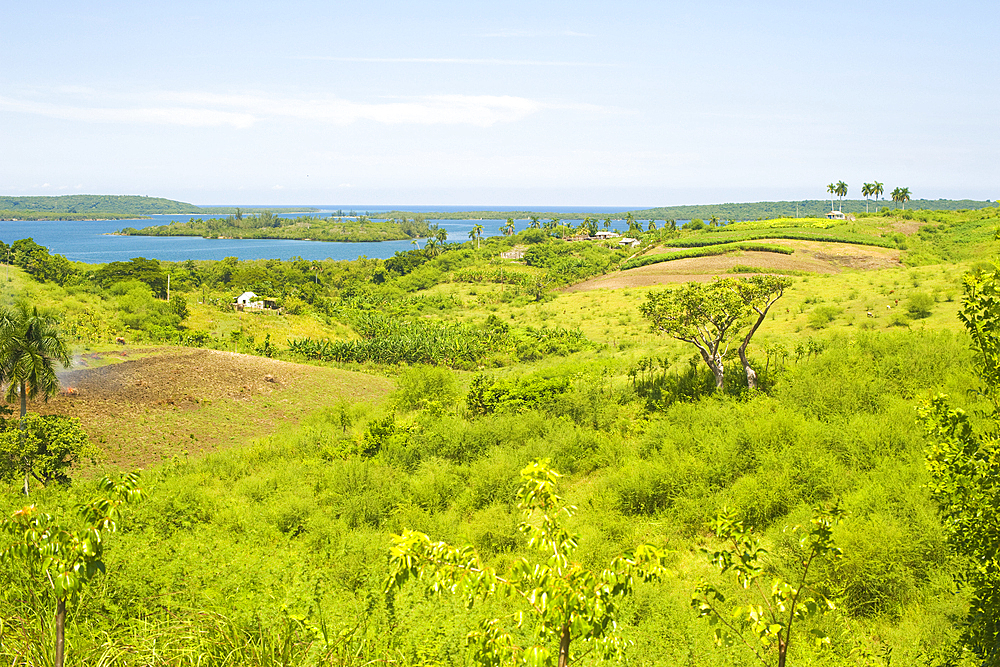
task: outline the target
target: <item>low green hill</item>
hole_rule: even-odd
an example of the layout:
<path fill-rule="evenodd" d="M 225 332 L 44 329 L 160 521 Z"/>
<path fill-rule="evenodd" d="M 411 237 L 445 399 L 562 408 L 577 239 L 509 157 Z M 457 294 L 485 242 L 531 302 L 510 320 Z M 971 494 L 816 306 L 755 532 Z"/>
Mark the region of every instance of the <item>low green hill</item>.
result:
<path fill-rule="evenodd" d="M 202 207 L 192 204 L 163 198 L 138 195 L 65 195 L 61 196 L 0 196 L 0 220 L 23 219 L 114 219 L 161 214 L 232 214 L 237 212 L 237 207 Z M 294 207 L 295 211 L 306 212 L 318 210 L 310 207 Z M 293 207 L 270 207 L 275 210 L 286 210 Z M 264 210 L 257 208 L 245 209 L 246 212 Z"/>

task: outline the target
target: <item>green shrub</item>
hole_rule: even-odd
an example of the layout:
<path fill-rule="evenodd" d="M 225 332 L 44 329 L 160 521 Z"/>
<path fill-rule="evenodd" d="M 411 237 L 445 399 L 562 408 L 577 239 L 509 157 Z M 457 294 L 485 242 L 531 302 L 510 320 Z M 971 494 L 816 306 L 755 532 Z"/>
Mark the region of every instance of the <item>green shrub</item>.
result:
<path fill-rule="evenodd" d="M 930 316 L 934 303 L 934 298 L 929 294 L 925 292 L 917 292 L 910 295 L 907 300 L 905 306 L 907 314 L 914 319 L 922 319 Z"/>
<path fill-rule="evenodd" d="M 432 402 L 441 405 L 451 405 L 457 397 L 457 383 L 453 374 L 449 369 L 444 367 L 420 365 L 407 369 L 399 378 L 397 382 L 397 388 L 392 397 L 397 406 L 404 410 L 418 410 L 426 407 Z"/>

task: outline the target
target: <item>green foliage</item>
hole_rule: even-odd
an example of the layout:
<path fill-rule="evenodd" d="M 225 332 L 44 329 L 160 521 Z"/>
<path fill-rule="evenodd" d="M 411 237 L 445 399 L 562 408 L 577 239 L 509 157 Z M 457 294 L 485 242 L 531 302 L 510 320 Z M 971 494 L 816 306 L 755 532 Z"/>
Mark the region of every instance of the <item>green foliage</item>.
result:
<path fill-rule="evenodd" d="M 65 196 L 0 197 L 0 211 L 12 211 L 22 215 L 27 212 L 42 212 L 75 216 L 104 217 L 103 214 L 116 214 L 122 217 L 126 216 L 157 214 L 177 214 L 196 213 L 205 210 L 193 205 L 157 197 L 102 195 L 63 195 Z"/>
<path fill-rule="evenodd" d="M 107 288 L 120 283 L 134 280 L 144 283 L 151 289 L 153 294 L 160 298 L 166 298 L 167 282 L 167 274 L 157 259 L 147 259 L 139 257 L 131 259 L 127 262 L 112 262 L 103 266 L 95 272 L 95 279 L 102 287 Z"/>
<path fill-rule="evenodd" d="M 756 373 L 750 366 L 746 350 L 754 334 L 764 321 L 771 306 L 791 283 L 790 279 L 773 276 L 754 276 L 742 279 L 718 278 L 707 284 L 690 282 L 674 290 L 647 293 L 647 301 L 639 308 L 643 315 L 650 320 L 652 329 L 666 334 L 695 346 L 715 376 L 717 389 L 724 387 L 724 365 L 731 340 L 745 330 L 738 352 L 745 371 L 749 388 L 756 389 Z"/>
<path fill-rule="evenodd" d="M 918 319 L 922 319 L 930 316 L 934 305 L 934 297 L 925 292 L 917 292 L 910 295 L 907 300 L 905 305 L 907 313 L 911 318 Z"/>
<path fill-rule="evenodd" d="M 69 473 L 72 467 L 86 459 L 94 459 L 99 452 L 91 444 L 78 418 L 55 415 L 41 416 L 35 413 L 27 413 L 22 420 L 0 420 L 0 480 L 8 481 L 19 475 L 29 474 L 45 486 L 51 482 L 70 483 Z"/>
<path fill-rule="evenodd" d="M 821 305 L 815 307 L 810 311 L 809 318 L 809 327 L 816 329 L 822 329 L 829 325 L 838 316 L 843 312 L 841 308 L 829 305 Z"/>
<path fill-rule="evenodd" d="M 399 220 L 376 221 L 363 216 L 357 219 L 337 217 L 302 216 L 294 218 L 280 217 L 266 210 L 255 214 L 207 219 L 193 219 L 184 223 L 146 227 L 139 230 L 128 228 L 119 231 L 120 234 L 147 236 L 202 236 L 208 238 L 306 239 L 319 241 L 370 242 L 428 237 L 433 232 L 423 218 L 406 218 Z"/>
<path fill-rule="evenodd" d="M 714 215 L 724 220 L 764 220 L 778 218 L 810 217 L 817 218 L 824 216 L 829 211 L 830 199 L 818 200 L 782 201 L 663 207 L 634 211 L 635 217 L 660 219 L 689 220 L 696 218 L 708 219 Z M 910 204 L 910 208 L 942 210 L 979 209 L 993 206 L 994 202 L 977 200 L 913 200 Z M 844 211 L 850 213 L 861 213 L 865 212 L 866 200 L 844 200 L 841 205 Z"/>
<path fill-rule="evenodd" d="M 103 559 L 104 535 L 116 531 L 121 518 L 121 508 L 124 504 L 139 501 L 144 496 L 136 473 L 124 475 L 119 483 L 105 476 L 97 483 L 99 495 L 88 503 L 77 505 L 76 511 L 83 523 L 82 527 L 75 529 L 57 523 L 50 514 L 38 512 L 34 506 L 25 507 L 12 514 L 11 518 L 0 520 L 0 533 L 10 536 L 0 551 L 0 563 L 20 562 L 36 579 L 35 586 L 50 587 L 56 601 L 55 620 L 54 667 L 64 667 L 64 634 L 67 602 L 78 598 L 87 583 L 99 572 L 106 571 Z"/>
<path fill-rule="evenodd" d="M 559 474 L 547 466 L 547 461 L 538 461 L 521 470 L 523 482 L 518 492 L 518 505 L 526 519 L 517 528 L 527 539 L 528 546 L 540 552 L 543 558 L 533 563 L 522 558 L 507 577 L 483 564 L 471 546 L 453 547 L 443 542 L 432 542 L 428 535 L 407 529 L 395 537 L 390 554 L 390 573 L 386 585 L 387 593 L 398 589 L 411 579 L 424 580 L 430 591 L 462 594 L 470 608 L 477 598 L 488 599 L 495 596 L 519 600 L 526 608 L 507 618 L 486 618 L 467 638 L 475 663 L 497 666 L 513 659 L 528 666 L 569 665 L 571 641 L 592 642 L 602 659 L 622 658 L 625 644 L 616 634 L 620 600 L 631 595 L 637 581 L 651 581 L 664 574 L 664 554 L 647 544 L 613 560 L 609 567 L 597 574 L 568 559 L 578 546 L 578 537 L 563 526 L 564 519 L 573 516 L 576 508 L 565 505 L 555 491 Z M 504 627 L 505 622 L 520 629 L 526 618 L 534 620 L 531 646 L 522 647 Z"/>
<path fill-rule="evenodd" d="M 697 587 L 691 603 L 701 618 L 707 618 L 712 625 L 720 625 L 715 630 L 716 643 L 720 645 L 742 641 L 756 656 L 762 664 L 769 664 L 760 650 L 746 639 L 747 635 L 753 637 L 765 653 L 775 647 L 778 667 L 784 667 L 791 644 L 793 626 L 827 609 L 835 609 L 834 603 L 810 586 L 810 569 L 816 560 L 841 556 L 833 541 L 833 527 L 842 521 L 843 513 L 837 505 L 828 510 L 815 509 L 810 528 L 800 537 L 796 559 L 801 568 L 791 583 L 780 577 L 774 577 L 769 591 L 758 582 L 769 569 L 763 561 L 768 552 L 761 547 L 758 537 L 739 520 L 735 512 L 723 510 L 709 526 L 724 545 L 716 551 L 705 550 L 709 555 L 710 562 L 724 574 L 731 571 L 741 589 L 750 590 L 757 601 L 731 607 L 723 593 L 705 582 Z M 818 643 L 829 643 L 830 638 L 820 630 L 814 630 L 813 635 Z"/>
<path fill-rule="evenodd" d="M 926 456 L 931 478 L 930 489 L 940 506 L 950 545 L 965 560 L 964 579 L 974 594 L 966 620 L 965 640 L 986 666 L 1000 665 L 1000 516 L 997 512 L 1000 502 L 1000 373 L 997 363 L 1000 358 L 1000 270 L 989 273 L 978 271 L 965 277 L 965 298 L 959 316 L 972 337 L 976 366 L 981 382 L 981 392 L 992 404 L 986 429 L 978 434 L 965 410 L 951 408 L 944 396 L 935 397 L 920 413 L 930 441 Z"/>
<path fill-rule="evenodd" d="M 682 259 L 720 255 L 739 251 L 768 252 L 788 255 L 793 254 L 793 250 L 787 247 L 749 243 L 722 243 L 707 245 L 696 249 L 642 256 L 631 259 L 622 265 L 622 270 L 626 270 L 654 264 Z"/>
<path fill-rule="evenodd" d="M 34 242 L 32 238 L 18 240 L 13 242 L 10 247 L 14 265 L 18 266 L 26 271 L 30 275 L 41 282 L 52 282 L 62 286 L 74 273 L 72 266 L 62 255 L 51 255 L 46 248 Z"/>
<path fill-rule="evenodd" d="M 171 312 L 178 317 L 181 322 L 187 317 L 189 313 L 186 299 L 182 296 L 178 294 L 173 294 L 170 299 L 169 304 Z"/>
<path fill-rule="evenodd" d="M 552 403 L 555 397 L 565 392 L 570 384 L 565 377 L 549 378 L 535 377 L 496 381 L 483 374 L 477 374 L 472 380 L 466 399 L 466 404 L 470 414 L 480 416 L 497 412 L 511 412 L 515 413 L 535 409 L 543 409 Z"/>
<path fill-rule="evenodd" d="M 431 366 L 416 366 L 406 370 L 399 378 L 397 384 L 397 389 L 393 396 L 396 403 L 403 410 L 417 410 L 431 408 L 439 410 L 453 403 L 458 394 L 457 384 L 454 374 L 447 368 Z"/>
<path fill-rule="evenodd" d="M 532 245 L 525 251 L 524 260 L 526 265 L 547 270 L 547 279 L 554 284 L 571 284 L 608 271 L 626 256 L 625 251 L 617 246 L 609 247 L 599 243 L 575 243 L 552 239 L 546 243 L 537 243 Z"/>
<path fill-rule="evenodd" d="M 505 356 L 515 359 L 534 359 L 553 354 L 565 354 L 585 348 L 589 343 L 579 330 L 535 328 L 513 329 L 492 316 L 481 324 L 450 324 L 424 320 L 409 321 L 372 312 L 359 313 L 354 323 L 361 339 L 335 341 L 293 340 L 288 343 L 290 352 L 308 358 L 327 361 L 387 364 L 426 364 L 443 365 L 459 368 L 474 368 L 491 360 L 495 363 L 504 363 Z"/>

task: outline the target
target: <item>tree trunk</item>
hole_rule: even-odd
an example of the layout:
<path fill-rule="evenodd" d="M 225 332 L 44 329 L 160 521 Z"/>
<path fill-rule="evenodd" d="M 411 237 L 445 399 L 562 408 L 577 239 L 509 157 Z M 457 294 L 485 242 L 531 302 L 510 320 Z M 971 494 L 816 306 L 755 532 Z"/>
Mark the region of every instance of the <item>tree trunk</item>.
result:
<path fill-rule="evenodd" d="M 724 364 L 721 355 L 716 354 L 709 364 L 715 377 L 717 390 L 722 390 L 724 383 Z"/>
<path fill-rule="evenodd" d="M 788 646 L 786 640 L 780 637 L 779 636 L 778 649 L 778 667 L 785 667 L 786 661 L 787 650 Z"/>
<path fill-rule="evenodd" d="M 569 649 L 571 637 L 569 625 L 565 624 L 562 628 L 558 661 L 558 667 L 567 667 L 569 660 Z"/>
<path fill-rule="evenodd" d="M 19 386 L 20 390 L 20 414 L 19 431 L 20 443 L 22 452 L 24 451 L 25 443 L 26 424 L 25 420 L 26 414 L 26 385 L 24 381 L 21 381 Z M 23 492 L 26 497 L 29 495 L 29 480 L 31 464 L 30 459 L 26 455 L 25 466 Z"/>
<path fill-rule="evenodd" d="M 744 368 L 749 388 L 753 390 L 757 389 L 757 374 L 750 366 L 747 358 L 745 346 L 741 346 L 738 351 L 741 362 Z"/>
<path fill-rule="evenodd" d="M 57 602 L 55 637 L 55 667 L 63 667 L 64 663 L 64 638 L 65 630 L 66 602 L 64 597 L 60 597 Z"/>
<path fill-rule="evenodd" d="M 698 348 L 705 362 L 713 372 L 716 382 L 716 389 L 722 389 L 724 380 L 724 363 L 721 355 L 717 352 L 713 353 L 699 344 Z"/>

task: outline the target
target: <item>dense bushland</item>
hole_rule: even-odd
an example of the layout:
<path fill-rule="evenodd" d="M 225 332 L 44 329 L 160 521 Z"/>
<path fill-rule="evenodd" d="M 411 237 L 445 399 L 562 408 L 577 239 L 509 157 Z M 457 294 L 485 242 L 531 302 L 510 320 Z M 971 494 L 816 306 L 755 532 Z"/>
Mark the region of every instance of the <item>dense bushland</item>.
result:
<path fill-rule="evenodd" d="M 570 525 L 583 536 L 578 557 L 588 566 L 598 565 L 643 539 L 668 550 L 671 574 L 660 584 L 641 584 L 625 609 L 621 629 L 639 663 L 753 664 L 737 647 L 717 649 L 686 604 L 697 578 L 710 576 L 694 555 L 707 519 L 726 505 L 757 530 L 779 560 L 787 550 L 785 526 L 806 521 L 810 506 L 839 497 L 848 517 L 834 535 L 845 556 L 818 568 L 822 588 L 841 608 L 820 620 L 835 642 L 821 654 L 824 664 L 852 665 L 891 646 L 894 659 L 908 664 L 951 651 L 957 633 L 949 618 L 960 613 L 963 597 L 946 596 L 954 569 L 926 484 L 915 404 L 938 388 L 958 389 L 971 383 L 966 339 L 954 333 L 900 332 L 839 338 L 772 373 L 769 393 L 692 395 L 666 405 L 648 407 L 622 367 L 616 375 L 568 361 L 534 377 L 474 380 L 463 403 L 457 381 L 446 369 L 416 369 L 404 376 L 392 408 L 337 404 L 300 427 L 238 449 L 162 466 L 143 475 L 149 501 L 130 512 L 123 532 L 108 540 L 107 572 L 75 606 L 68 629 L 71 664 L 148 664 L 156 654 L 159 664 L 320 664 L 330 660 L 356 665 L 378 658 L 406 664 L 465 664 L 464 636 L 485 616 L 505 613 L 502 600 L 468 611 L 448 599 L 427 600 L 413 587 L 383 596 L 389 534 L 408 527 L 454 543 L 468 543 L 501 572 L 521 553 L 514 502 L 519 469 L 542 456 L 568 476 L 567 499 L 582 509 Z M 2 576 L 10 583 L 0 608 L 3 617 L 25 619 L 3 637 L 2 654 L 14 663 L 27 643 L 44 641 L 46 592 L 33 589 L 18 568 L 6 565 Z M 32 501 L 57 512 L 88 491 L 84 484 L 40 490 Z M 11 494 L 4 499 L 6 513 L 19 505 Z M 814 651 L 801 642 L 798 662 Z"/>

